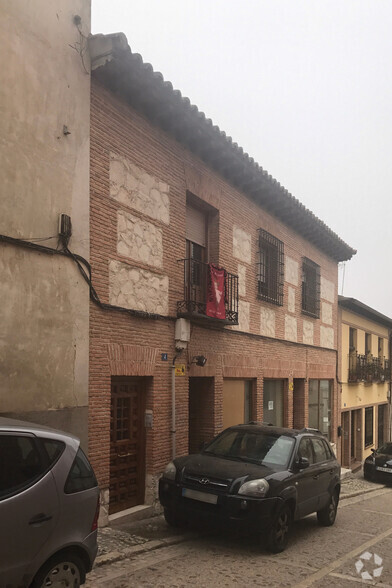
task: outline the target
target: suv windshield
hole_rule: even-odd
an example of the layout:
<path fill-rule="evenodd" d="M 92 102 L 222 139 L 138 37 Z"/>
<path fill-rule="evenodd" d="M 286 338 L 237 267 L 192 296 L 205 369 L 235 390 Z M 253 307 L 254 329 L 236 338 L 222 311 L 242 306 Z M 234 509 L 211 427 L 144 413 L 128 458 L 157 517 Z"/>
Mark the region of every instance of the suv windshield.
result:
<path fill-rule="evenodd" d="M 229 429 L 224 432 L 207 446 L 203 452 L 209 454 L 221 457 L 253 462 L 259 464 L 283 466 L 287 465 L 290 458 L 294 443 L 294 439 L 288 436 L 282 435 L 275 435 L 264 433 L 258 433 L 242 430 L 235 430 Z"/>

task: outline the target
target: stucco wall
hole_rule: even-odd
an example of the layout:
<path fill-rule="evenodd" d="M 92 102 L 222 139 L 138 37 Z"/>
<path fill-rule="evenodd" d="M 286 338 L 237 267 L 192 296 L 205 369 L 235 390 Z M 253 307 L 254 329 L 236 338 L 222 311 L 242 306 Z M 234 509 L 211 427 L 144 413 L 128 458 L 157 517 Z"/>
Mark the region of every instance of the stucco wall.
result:
<path fill-rule="evenodd" d="M 71 215 L 73 230 L 70 249 L 88 259 L 89 253 L 89 99 L 90 83 L 88 53 L 84 54 L 84 65 L 77 49 L 85 46 L 85 37 L 90 33 L 90 0 L 36 0 L 32 2 L 16 0 L 0 4 L 0 170 L 3 196 L 0 201 L 0 233 L 16 238 L 39 239 L 57 235 L 59 213 Z M 63 257 L 46 255 L 0 243 L 0 297 L 2 301 L 0 313 L 0 413 L 22 413 L 25 418 L 52 423 L 64 422 L 66 427 L 85 436 L 85 419 L 88 401 L 88 289 L 72 260 Z M 62 410 L 75 417 L 63 419 L 52 412 Z M 50 247 L 57 247 L 57 237 L 41 242 Z M 80 33 L 73 21 L 75 15 L 81 16 Z M 70 134 L 63 134 L 64 124 Z"/>

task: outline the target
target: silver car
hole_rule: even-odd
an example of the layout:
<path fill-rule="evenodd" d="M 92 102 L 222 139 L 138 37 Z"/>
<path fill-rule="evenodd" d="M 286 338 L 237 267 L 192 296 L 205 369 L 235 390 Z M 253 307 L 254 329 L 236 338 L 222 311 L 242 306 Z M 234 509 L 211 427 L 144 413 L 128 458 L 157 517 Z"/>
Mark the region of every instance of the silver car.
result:
<path fill-rule="evenodd" d="M 0 587 L 5 588 L 67 586 L 75 588 L 84 583 L 86 573 L 91 570 L 97 551 L 97 526 L 99 511 L 99 488 L 93 471 L 76 437 L 38 425 L 0 417 Z"/>

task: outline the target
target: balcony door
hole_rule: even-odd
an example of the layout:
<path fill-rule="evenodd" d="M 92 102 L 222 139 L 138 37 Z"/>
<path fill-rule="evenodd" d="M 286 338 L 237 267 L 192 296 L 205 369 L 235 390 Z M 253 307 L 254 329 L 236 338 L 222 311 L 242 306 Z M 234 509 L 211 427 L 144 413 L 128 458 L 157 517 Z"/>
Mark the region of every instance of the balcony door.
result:
<path fill-rule="evenodd" d="M 205 265 L 207 262 L 207 218 L 205 212 L 188 204 L 187 203 L 186 216 L 186 257 L 187 261 L 185 270 L 186 272 L 186 282 L 185 286 L 186 300 L 193 303 L 195 312 L 204 311 L 204 307 L 206 300 L 206 276 Z"/>

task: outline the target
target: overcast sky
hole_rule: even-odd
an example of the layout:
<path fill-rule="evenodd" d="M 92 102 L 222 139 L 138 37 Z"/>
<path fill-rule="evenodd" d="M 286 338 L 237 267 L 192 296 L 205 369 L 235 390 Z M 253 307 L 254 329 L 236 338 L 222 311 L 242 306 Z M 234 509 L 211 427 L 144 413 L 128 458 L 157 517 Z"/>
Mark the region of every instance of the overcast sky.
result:
<path fill-rule="evenodd" d="M 392 220 L 392 0 L 110 0 L 92 0 L 92 33 L 125 32 L 132 51 L 137 52 L 219 126 L 247 151 L 265 169 L 352 247 L 358 250 L 357 256 L 340 268 L 339 294 L 356 298 L 392 318 L 392 239 L 390 231 Z"/>

